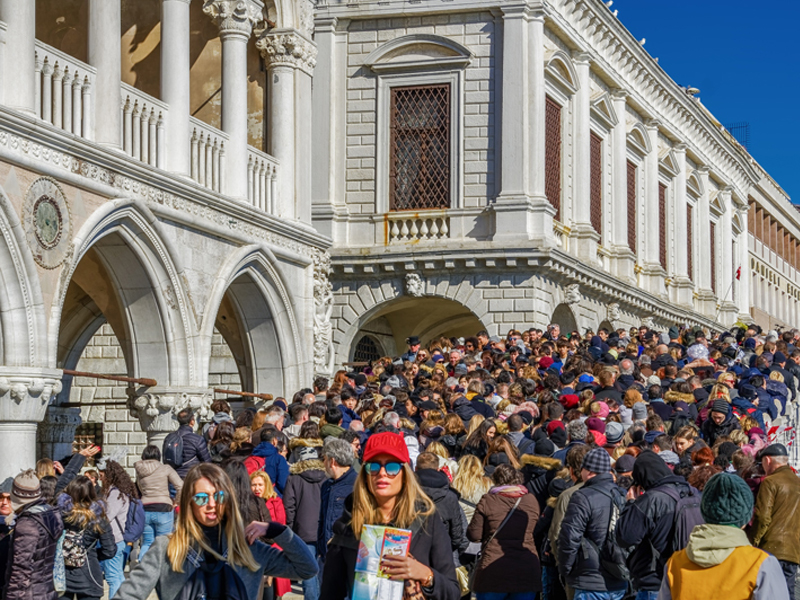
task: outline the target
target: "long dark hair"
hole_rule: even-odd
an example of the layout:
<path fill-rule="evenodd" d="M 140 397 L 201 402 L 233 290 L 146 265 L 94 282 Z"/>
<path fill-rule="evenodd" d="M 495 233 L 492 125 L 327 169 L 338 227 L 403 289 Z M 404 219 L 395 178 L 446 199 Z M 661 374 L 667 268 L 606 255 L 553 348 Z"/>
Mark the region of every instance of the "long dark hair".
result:
<path fill-rule="evenodd" d="M 129 498 L 134 498 L 138 499 L 140 495 L 138 490 L 128 474 L 119 463 L 109 460 L 106 464 L 106 468 L 102 471 L 103 477 L 103 486 L 105 493 L 105 498 L 108 499 L 111 489 L 116 487 L 119 492 Z"/>
<path fill-rule="evenodd" d="M 234 423 L 230 421 L 223 421 L 217 425 L 210 443 L 212 445 L 222 444 L 229 447 L 232 444 L 235 427 Z"/>
<path fill-rule="evenodd" d="M 264 501 L 256 497 L 251 488 L 251 483 L 249 475 L 246 468 L 241 460 L 235 458 L 231 458 L 224 461 L 221 465 L 222 468 L 231 480 L 233 490 L 236 497 L 245 526 L 254 521 L 258 521 L 262 520 L 262 511 L 259 510 L 259 503 Z"/>
<path fill-rule="evenodd" d="M 97 533 L 102 531 L 101 519 L 105 516 L 102 505 L 98 503 L 94 484 L 88 477 L 81 475 L 72 480 L 65 488 L 65 493 L 72 499 L 72 508 L 65 516 L 65 521 L 70 524 L 74 524 L 82 529 L 92 523 Z"/>
<path fill-rule="evenodd" d="M 472 432 L 466 440 L 464 446 L 464 450 L 473 449 L 481 451 L 485 454 L 488 452 L 491 441 L 488 437 L 487 433 L 492 427 L 496 428 L 495 422 L 491 419 L 486 419 L 480 424 L 476 430 Z"/>

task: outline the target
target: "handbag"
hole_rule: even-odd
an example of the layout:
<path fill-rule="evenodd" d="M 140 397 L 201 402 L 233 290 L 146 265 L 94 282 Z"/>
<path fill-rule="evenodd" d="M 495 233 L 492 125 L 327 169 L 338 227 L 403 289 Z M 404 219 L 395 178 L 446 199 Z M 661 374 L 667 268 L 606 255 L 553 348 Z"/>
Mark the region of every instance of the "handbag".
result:
<path fill-rule="evenodd" d="M 470 574 L 468 586 L 469 590 L 473 590 L 475 577 L 477 573 L 479 562 L 486 548 L 506 524 L 521 502 L 522 496 L 520 496 L 517 500 L 504 519 L 486 542 L 482 544 L 479 552 L 476 557 L 475 567 Z"/>

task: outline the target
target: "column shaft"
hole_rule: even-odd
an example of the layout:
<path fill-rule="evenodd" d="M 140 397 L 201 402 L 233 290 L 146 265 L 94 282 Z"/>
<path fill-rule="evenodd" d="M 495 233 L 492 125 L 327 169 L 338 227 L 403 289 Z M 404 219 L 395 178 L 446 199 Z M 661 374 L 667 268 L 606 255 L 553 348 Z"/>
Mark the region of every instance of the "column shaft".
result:
<path fill-rule="evenodd" d="M 528 84 L 529 94 L 528 103 L 531 135 L 529 141 L 529 153 L 530 193 L 533 197 L 545 200 L 545 106 L 544 39 L 544 14 L 535 14 L 530 17 L 528 28 L 529 43 L 528 62 Z"/>
<path fill-rule="evenodd" d="M 247 149 L 248 145 L 247 122 L 248 117 L 247 102 L 247 37 L 239 32 L 223 32 L 221 36 L 222 42 L 222 130 L 230 136 L 226 152 L 226 188 L 223 192 L 232 197 L 247 198 Z"/>
<path fill-rule="evenodd" d="M 186 175 L 190 174 L 190 79 L 190 0 L 162 0 L 161 61 L 161 97 L 169 106 L 165 129 L 166 137 L 166 170 Z"/>
<path fill-rule="evenodd" d="M 590 227 L 590 178 L 591 174 L 590 155 L 590 61 L 588 55 L 581 53 L 575 53 L 574 62 L 579 86 L 573 100 L 573 134 L 574 138 L 573 147 L 573 185 L 572 218 L 573 222 L 585 224 Z"/>
<path fill-rule="evenodd" d="M 120 147 L 121 117 L 121 2 L 114 0 L 89 0 L 88 62 L 97 69 L 96 87 L 94 95 L 95 111 L 94 121 L 95 125 L 94 139 L 99 143 L 114 147 Z"/>
<path fill-rule="evenodd" d="M 528 65 L 529 53 L 522 50 L 528 47 L 528 28 L 527 15 L 523 8 L 515 5 L 504 10 L 503 21 L 502 107 L 501 164 L 501 197 L 518 198 L 529 193 L 529 155 L 528 88 Z"/>
<path fill-rule="evenodd" d="M 659 220 L 659 183 L 658 150 L 658 123 L 652 121 L 647 123 L 647 130 L 651 148 L 644 160 L 645 166 L 645 223 L 649 224 L 645 234 L 644 245 L 645 249 L 644 262 L 650 265 L 659 265 L 659 234 L 658 230 Z"/>
<path fill-rule="evenodd" d="M 11 108 L 33 114 L 35 105 L 35 44 L 36 4 L 35 0 L 0 0 L 0 17 L 7 25 L 5 53 L 4 82 L 4 103 Z"/>
<path fill-rule="evenodd" d="M 277 64 L 269 68 L 269 152 L 280 161 L 278 180 L 278 197 L 275 203 L 276 215 L 285 218 L 295 218 L 294 198 L 295 162 L 295 118 L 295 69 L 287 65 Z"/>

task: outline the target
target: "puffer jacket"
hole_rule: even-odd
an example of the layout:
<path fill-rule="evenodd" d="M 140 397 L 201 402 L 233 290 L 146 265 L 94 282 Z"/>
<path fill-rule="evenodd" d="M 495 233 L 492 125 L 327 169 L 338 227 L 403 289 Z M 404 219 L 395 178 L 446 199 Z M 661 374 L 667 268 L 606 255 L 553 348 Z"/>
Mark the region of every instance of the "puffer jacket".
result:
<path fill-rule="evenodd" d="M 144 505 L 153 504 L 172 504 L 173 501 L 169 493 L 169 483 L 176 488 L 176 498 L 180 497 L 183 481 L 175 470 L 170 466 L 155 460 L 143 460 L 135 463 L 134 468 L 136 475 L 136 482 L 141 493 L 141 500 Z"/>
<path fill-rule="evenodd" d="M 313 447 L 317 449 L 318 456 L 319 454 L 320 456 L 323 444 L 322 440 L 318 438 L 306 439 L 296 437 L 289 440 L 288 446 L 289 454 L 288 462 L 290 465 L 296 463 L 300 460 L 299 453 L 304 447 Z"/>
<path fill-rule="evenodd" d="M 285 458 L 279 454 L 277 448 L 270 442 L 261 442 L 253 451 L 252 455 L 243 462 L 249 474 L 262 470 L 269 476 L 275 488 L 275 490 L 281 497 L 284 491 L 289 472 L 288 464 Z"/>
<path fill-rule="evenodd" d="M 311 459 L 298 462 L 290 466 L 290 473 L 283 499 L 286 512 L 287 525 L 306 543 L 315 543 L 317 539 L 321 501 L 321 488 L 327 478 L 322 460 Z"/>
<path fill-rule="evenodd" d="M 432 588 L 428 594 L 423 591 L 425 598 L 439 600 L 460 600 L 460 591 L 456 576 L 450 541 L 444 526 L 440 519 L 433 514 L 426 518 L 418 518 L 410 528 L 412 532 L 409 552 L 414 558 L 434 572 Z M 351 526 L 353 500 L 350 495 L 343 504 L 341 518 L 337 520 L 332 529 L 334 534 L 325 562 L 321 588 L 320 600 L 342 600 L 351 597 L 354 583 L 355 565 L 359 548 L 359 541 L 355 538 Z"/>
<path fill-rule="evenodd" d="M 461 508 L 457 493 L 450 489 L 449 480 L 445 473 L 432 469 L 419 469 L 416 474 L 423 491 L 435 502 L 437 515 L 443 520 L 450 537 L 453 551 L 464 552 L 469 545 L 463 525 L 466 519 Z"/>
<path fill-rule="evenodd" d="M 317 539 L 317 554 L 324 558 L 327 552 L 328 543 L 333 536 L 333 525 L 342 515 L 346 499 L 352 492 L 357 475 L 355 469 L 350 468 L 336 480 L 328 479 L 322 484 L 320 511 Z"/>
<path fill-rule="evenodd" d="M 701 431 L 705 440 L 710 447 L 712 448 L 717 438 L 729 435 L 732 431 L 741 429 L 740 424 L 732 412 L 729 412 L 722 424 L 717 425 L 710 416 L 702 423 Z"/>
<path fill-rule="evenodd" d="M 544 506 L 548 499 L 548 485 L 556 476 L 560 470 L 564 467 L 559 459 L 532 455 L 523 455 L 519 458 L 522 465 L 522 472 L 525 480 L 525 484 L 528 489 L 536 498 L 539 506 Z"/>
<path fill-rule="evenodd" d="M 753 544 L 775 556 L 780 560 L 796 564 L 800 563 L 800 539 L 797 534 L 800 529 L 800 480 L 789 465 L 778 468 L 761 482 L 756 502 L 753 522 L 750 531 Z"/>
<path fill-rule="evenodd" d="M 622 497 L 622 492 L 616 485 L 610 472 L 595 476 L 587 481 L 572 496 L 561 524 L 558 540 L 558 565 L 561 576 L 574 588 L 591 591 L 616 591 L 626 589 L 627 583 L 613 578 L 601 569 L 598 553 L 584 541 L 584 537 L 588 538 L 599 548 L 603 548 L 607 536 L 611 514 L 611 495 L 616 494 Z"/>
<path fill-rule="evenodd" d="M 115 557 L 117 550 L 110 524 L 106 518 L 102 504 L 98 502 L 94 503 L 91 508 L 95 516 L 88 525 L 81 525 L 70 522 L 69 516 L 73 508 L 72 498 L 66 494 L 61 494 L 58 498 L 58 508 L 61 513 L 64 524 L 65 531 L 83 532 L 82 545 L 86 552 L 86 559 L 83 567 L 75 567 L 65 566 L 66 582 L 66 590 L 68 595 L 74 594 L 90 597 L 99 597 L 103 595 L 103 573 L 99 562 Z"/>
<path fill-rule="evenodd" d="M 42 500 L 27 505 L 17 516 L 9 547 L 9 562 L 7 568 L 4 600 L 55 600 L 59 597 L 54 588 L 54 565 L 57 542 L 63 531 L 63 523 L 59 512 Z"/>
<path fill-rule="evenodd" d="M 178 430 L 182 437 L 183 445 L 183 464 L 176 470 L 181 478 L 185 478 L 190 469 L 201 462 L 210 462 L 211 460 L 207 447 L 207 442 L 202 436 L 195 433 L 189 425 L 181 425 Z"/>

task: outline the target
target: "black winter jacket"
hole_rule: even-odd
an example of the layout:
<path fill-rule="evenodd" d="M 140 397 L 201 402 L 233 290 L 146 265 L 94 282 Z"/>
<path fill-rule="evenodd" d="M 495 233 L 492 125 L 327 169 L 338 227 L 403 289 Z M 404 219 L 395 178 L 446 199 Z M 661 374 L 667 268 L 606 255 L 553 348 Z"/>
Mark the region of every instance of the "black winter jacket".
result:
<path fill-rule="evenodd" d="M 352 492 L 357 475 L 355 469 L 351 468 L 337 480 L 327 479 L 322 486 L 318 533 L 317 538 L 317 553 L 324 559 L 327 552 L 327 546 L 333 535 L 333 525 L 342 515 L 346 499 Z"/>
<path fill-rule="evenodd" d="M 450 538 L 453 551 L 461 553 L 465 551 L 469 545 L 463 524 L 466 519 L 459 503 L 459 497 L 450 487 L 449 479 L 445 473 L 431 469 L 420 469 L 416 474 L 423 491 L 433 500 L 436 506 L 436 512 L 445 525 Z"/>
<path fill-rule="evenodd" d="M 709 412 L 708 418 L 703 423 L 701 429 L 703 436 L 709 447 L 713 447 L 717 438 L 729 435 L 732 431 L 740 429 L 739 421 L 735 417 L 732 412 L 729 412 L 722 424 L 718 425 L 714 422 Z"/>
<path fill-rule="evenodd" d="M 611 578 L 606 572 L 601 570 L 598 553 L 583 538 L 589 538 L 599 549 L 604 546 L 611 517 L 611 495 L 616 494 L 622 496 L 622 492 L 616 485 L 611 474 L 607 473 L 597 475 L 584 483 L 582 487 L 573 494 L 563 520 L 558 540 L 558 565 L 560 573 L 573 588 L 591 591 L 616 591 L 626 589 L 627 583 Z"/>
<path fill-rule="evenodd" d="M 290 471 L 283 499 L 288 527 L 306 543 L 315 543 L 317 540 L 321 501 L 321 488 L 327 478 L 322 460 L 311 459 L 298 462 L 290 466 Z"/>
<path fill-rule="evenodd" d="M 183 480 L 191 468 L 196 465 L 202 462 L 211 462 L 211 459 L 206 442 L 202 436 L 195 433 L 189 425 L 183 425 L 179 427 L 178 432 L 183 436 L 183 465 L 175 470 Z"/>
<path fill-rule="evenodd" d="M 40 499 L 26 506 L 17 517 L 11 539 L 9 550 L 9 562 L 7 568 L 4 600 L 55 600 L 59 597 L 54 588 L 54 564 L 57 542 L 63 530 L 62 520 L 57 510 Z"/>
<path fill-rule="evenodd" d="M 662 479 L 633 502 L 629 502 L 619 519 L 616 531 L 617 541 L 622 548 L 634 548 L 626 561 L 631 573 L 633 589 L 637 591 L 659 591 L 665 565 L 672 553 L 671 545 L 676 503 L 674 499 L 661 490 L 671 487 L 683 495 L 689 493 L 690 487 L 682 477 L 671 475 Z M 653 560 L 653 547 L 661 554 L 657 561 Z"/>
<path fill-rule="evenodd" d="M 545 506 L 549 497 L 548 490 L 548 485 L 557 474 L 563 467 L 561 461 L 556 458 L 550 458 L 541 456 L 529 455 L 523 455 L 520 459 L 522 466 L 521 470 L 523 474 L 526 486 L 531 493 L 535 496 L 540 507 Z"/>
<path fill-rule="evenodd" d="M 412 534 L 409 552 L 417 561 L 430 568 L 434 573 L 432 589 L 427 592 L 423 590 L 424 595 L 428 598 L 438 600 L 460 600 L 460 591 L 456 576 L 450 540 L 442 521 L 434 515 L 424 519 L 419 519 L 411 526 Z M 353 500 L 351 495 L 346 500 L 342 516 L 333 526 L 334 536 L 330 544 L 324 567 L 320 600 L 343 600 L 352 596 L 355 568 L 359 542 L 355 537 L 350 525 Z"/>

